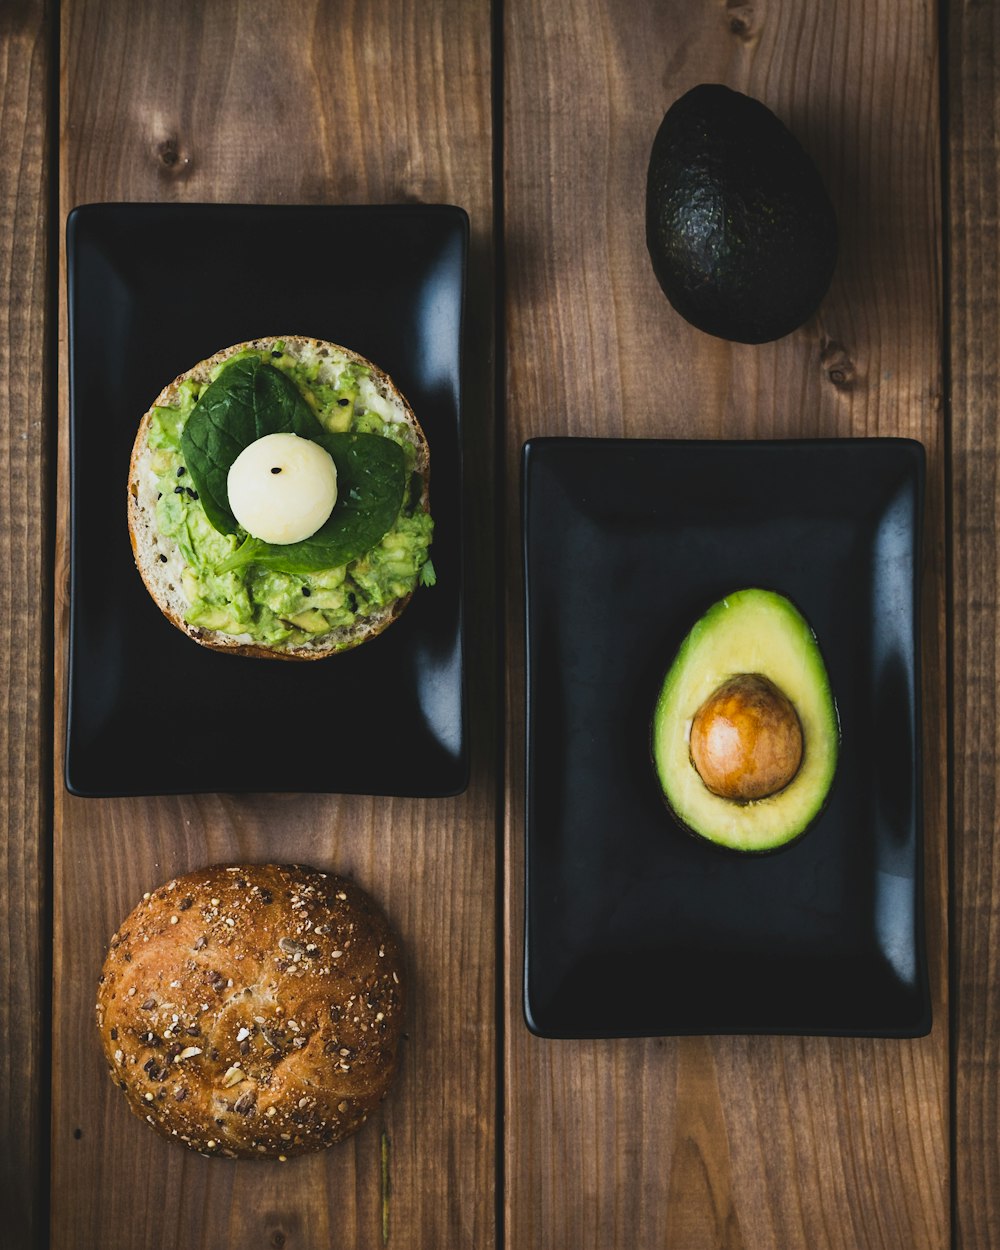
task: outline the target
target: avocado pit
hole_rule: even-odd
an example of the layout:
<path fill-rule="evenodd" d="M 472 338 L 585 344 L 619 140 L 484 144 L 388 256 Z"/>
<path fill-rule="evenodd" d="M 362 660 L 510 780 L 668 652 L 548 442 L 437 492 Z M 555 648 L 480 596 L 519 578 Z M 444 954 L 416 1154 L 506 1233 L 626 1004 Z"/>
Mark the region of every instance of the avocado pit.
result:
<path fill-rule="evenodd" d="M 691 762 L 707 788 L 720 797 L 736 802 L 750 802 L 778 793 L 791 782 L 799 770 L 803 756 L 803 737 L 801 725 L 793 704 L 775 684 L 763 675 L 752 673 L 733 676 L 716 689 L 697 711 L 692 721 L 689 746 Z"/>

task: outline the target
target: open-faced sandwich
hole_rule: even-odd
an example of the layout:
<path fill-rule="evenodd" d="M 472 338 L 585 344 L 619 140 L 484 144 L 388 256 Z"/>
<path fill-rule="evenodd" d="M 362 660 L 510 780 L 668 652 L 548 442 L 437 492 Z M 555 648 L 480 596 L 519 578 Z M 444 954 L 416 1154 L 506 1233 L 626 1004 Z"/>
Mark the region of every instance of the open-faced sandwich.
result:
<path fill-rule="evenodd" d="M 401 613 L 418 584 L 433 585 L 434 571 L 428 556 L 433 527 L 428 503 L 429 451 L 425 435 L 406 400 L 384 372 L 351 350 L 311 337 L 260 338 L 226 348 L 186 371 L 164 388 L 140 423 L 131 458 L 128 495 L 129 530 L 137 567 L 152 597 L 171 622 L 202 645 L 247 656 L 310 659 L 332 655 L 376 636 Z"/>

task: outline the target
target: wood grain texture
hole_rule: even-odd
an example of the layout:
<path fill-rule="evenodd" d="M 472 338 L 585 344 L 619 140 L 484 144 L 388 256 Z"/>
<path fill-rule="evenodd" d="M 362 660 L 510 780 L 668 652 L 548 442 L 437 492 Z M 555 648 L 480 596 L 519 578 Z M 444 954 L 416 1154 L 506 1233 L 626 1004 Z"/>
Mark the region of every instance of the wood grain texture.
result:
<path fill-rule="evenodd" d="M 46 1222 L 47 1174 L 45 1113 L 47 1088 L 47 1013 L 50 724 L 47 697 L 50 692 L 51 639 L 49 621 L 52 580 L 49 557 L 50 521 L 47 512 L 52 386 L 48 256 L 49 201 L 48 102 L 52 72 L 48 6 L 40 1 L 5 7 L 0 14 L 0 295 L 0 628 L 0 825 L 0 967 L 4 968 L 0 989 L 0 1224 L 5 1245 L 27 1247 L 42 1239 Z"/>
<path fill-rule="evenodd" d="M 509 1247 L 585 1250 L 656 1247 L 710 1250 L 941 1250 L 949 1241 L 943 442 L 939 249 L 939 95 L 935 14 L 930 4 L 813 5 L 802 0 L 763 3 L 631 4 L 507 0 L 505 7 L 505 233 L 508 420 L 508 795 L 506 849 L 506 1226 Z M 688 437 L 910 436 L 926 444 L 929 465 L 923 627 L 927 927 L 936 1025 L 930 1037 L 913 1041 L 760 1037 L 551 1042 L 528 1035 L 521 1015 L 524 678 L 516 498 L 519 446 L 525 438 L 544 434 Z M 779 343 L 750 348 L 709 338 L 677 318 L 653 278 L 644 241 L 644 189 L 649 150 L 662 114 L 677 96 L 702 81 L 720 81 L 759 97 L 787 123 L 817 160 L 832 193 L 841 226 L 841 256 L 831 291 L 814 320 Z"/>
<path fill-rule="evenodd" d="M 491 516 L 492 310 L 490 24 L 488 5 L 447 0 L 359 3 L 130 4 L 125 0 L 65 0 L 62 6 L 62 209 L 98 200 L 179 200 L 307 203 L 428 201 L 461 204 L 472 218 L 466 397 L 470 632 L 473 780 L 465 796 L 438 802 L 314 796 L 208 796 L 134 800 L 78 800 L 64 792 L 57 750 L 54 859 L 55 961 L 52 1247 L 273 1247 L 490 1246 L 494 1241 L 495 1129 L 495 719 Z M 92 1019 L 94 987 L 106 943 L 118 922 L 149 887 L 197 864 L 274 858 L 326 865 L 353 877 L 383 904 L 403 938 L 413 990 L 398 1080 L 379 1115 L 349 1142 L 325 1153 L 274 1166 L 205 1159 L 163 1142 L 131 1116 L 109 1081 L 98 1053 Z M 66 648 L 66 401 L 61 411 L 58 655 Z M 64 725 L 64 672 L 59 672 L 57 743 Z"/>
<path fill-rule="evenodd" d="M 1000 184 L 1000 14 L 994 4 L 954 4 L 949 11 L 948 103 L 952 476 L 954 855 L 955 1081 L 953 1108 L 956 1149 L 955 1206 L 956 1250 L 980 1250 L 1000 1244 L 1000 995 L 996 974 L 1000 960 L 1000 852 L 997 847 L 1000 812 L 997 795 L 998 745 L 997 689 L 1000 612 L 997 595 L 1000 492 L 997 477 L 997 396 L 1000 389 L 1000 230 L 997 210 Z"/>

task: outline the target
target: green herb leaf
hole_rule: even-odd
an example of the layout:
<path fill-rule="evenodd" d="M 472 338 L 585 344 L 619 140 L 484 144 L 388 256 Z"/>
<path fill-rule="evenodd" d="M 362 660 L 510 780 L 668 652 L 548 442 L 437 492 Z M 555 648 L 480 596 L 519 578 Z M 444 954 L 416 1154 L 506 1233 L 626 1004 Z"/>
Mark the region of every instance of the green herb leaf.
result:
<path fill-rule="evenodd" d="M 309 538 L 292 544 L 269 544 L 251 536 L 215 571 L 222 573 L 251 563 L 293 574 L 302 574 L 341 566 L 363 554 L 377 544 L 394 524 L 403 500 L 407 475 L 404 450 L 398 444 L 380 435 L 353 433 L 315 435 L 312 439 L 331 454 L 337 469 L 337 500 L 331 515 L 323 526 Z"/>
<path fill-rule="evenodd" d="M 290 432 L 306 438 L 315 438 L 324 429 L 296 385 L 289 376 L 272 365 L 261 363 L 255 378 L 254 407 L 258 428 L 253 441 L 272 433 Z"/>
<path fill-rule="evenodd" d="M 314 439 L 322 433 L 322 427 L 292 380 L 279 370 L 263 362 L 257 355 L 239 357 L 225 366 L 216 378 L 202 393 L 181 434 L 181 450 L 194 485 L 209 520 L 215 529 L 226 534 L 237 533 L 239 528 L 228 502 L 227 480 L 230 466 L 245 448 L 262 437 L 275 433 L 291 433 Z"/>

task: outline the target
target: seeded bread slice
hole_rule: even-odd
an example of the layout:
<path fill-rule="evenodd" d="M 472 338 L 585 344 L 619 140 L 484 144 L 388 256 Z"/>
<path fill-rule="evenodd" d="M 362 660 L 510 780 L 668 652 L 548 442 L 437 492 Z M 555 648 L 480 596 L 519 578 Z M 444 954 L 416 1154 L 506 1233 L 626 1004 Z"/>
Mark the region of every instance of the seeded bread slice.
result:
<path fill-rule="evenodd" d="M 354 647 L 379 634 L 401 614 L 413 594 L 399 598 L 372 615 L 358 618 L 354 623 L 295 645 L 266 644 L 246 635 L 232 635 L 187 623 L 183 618 L 188 605 L 181 583 L 186 564 L 174 540 L 159 531 L 156 518 L 157 485 L 149 439 L 154 408 L 176 406 L 180 385 L 189 379 L 207 384 L 215 367 L 246 349 L 270 352 L 281 341 L 285 352 L 297 360 L 321 361 L 319 381 L 331 381 L 345 361 L 362 365 L 368 370 L 377 395 L 384 405 L 383 419 L 403 423 L 416 454 L 415 468 L 423 483 L 419 506 L 429 510 L 430 454 L 426 436 L 406 399 L 385 372 L 356 352 L 326 341 L 302 336 L 271 336 L 230 346 L 193 366 L 163 388 L 141 420 L 132 451 L 128 485 L 128 525 L 136 566 L 151 596 L 171 623 L 202 646 L 248 657 L 299 660 L 320 659 Z"/>

